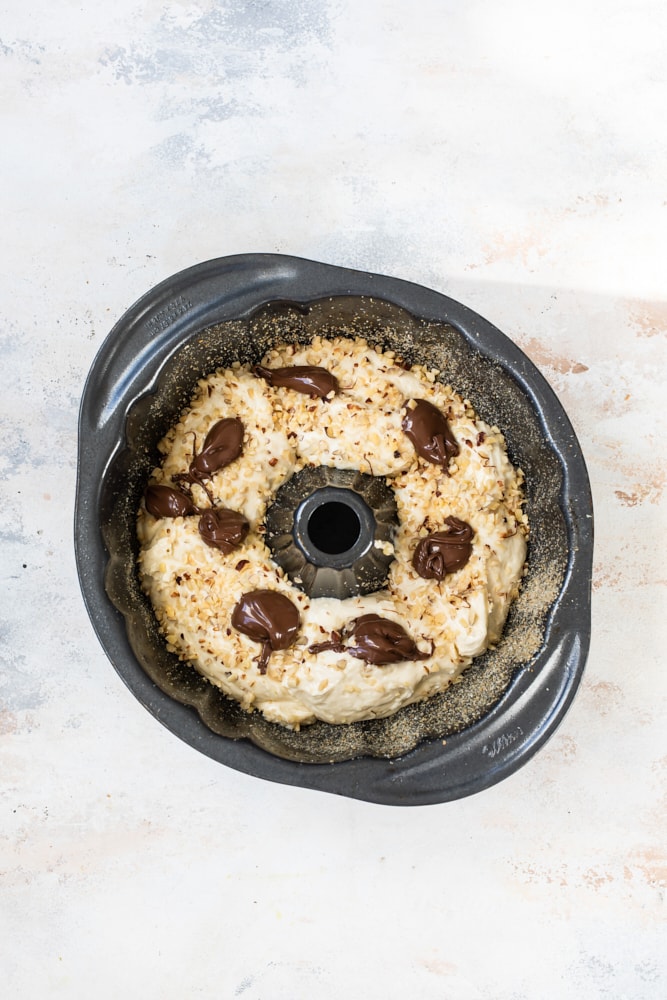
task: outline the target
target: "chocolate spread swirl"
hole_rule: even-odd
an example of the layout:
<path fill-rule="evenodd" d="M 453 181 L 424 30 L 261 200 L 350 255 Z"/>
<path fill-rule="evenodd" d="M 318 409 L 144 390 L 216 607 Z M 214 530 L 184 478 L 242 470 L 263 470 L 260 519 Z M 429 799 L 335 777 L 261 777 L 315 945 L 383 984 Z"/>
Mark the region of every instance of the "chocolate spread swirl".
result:
<path fill-rule="evenodd" d="M 445 529 L 432 533 L 420 541 L 415 550 L 412 563 L 417 573 L 423 578 L 442 580 L 446 574 L 454 572 L 464 567 L 469 560 L 472 550 L 473 530 L 469 524 L 453 516 L 445 518 Z"/>
<path fill-rule="evenodd" d="M 199 533 L 206 544 L 221 551 L 225 555 L 230 553 L 242 543 L 249 531 L 249 522 L 241 513 L 225 508 L 215 508 L 210 510 L 200 511 L 201 515 L 198 526 Z"/>
<path fill-rule="evenodd" d="M 300 619 L 298 610 L 291 600 L 279 592 L 270 590 L 256 590 L 244 594 L 232 610 L 231 624 L 235 629 L 262 644 L 260 655 L 257 661 L 260 674 L 265 674 L 271 651 L 286 649 L 295 641 L 300 625 Z"/>
<path fill-rule="evenodd" d="M 150 485 L 146 490 L 144 495 L 146 510 L 153 516 L 157 518 L 169 517 L 174 518 L 198 513 L 198 509 L 194 504 L 190 497 L 180 490 L 164 485 Z"/>
<path fill-rule="evenodd" d="M 334 631 L 330 640 L 309 646 L 309 652 L 315 653 L 325 650 L 333 650 L 337 652 L 348 652 L 353 656 L 375 665 L 384 665 L 409 660 L 421 660 L 429 658 L 433 652 L 433 643 L 429 652 L 421 652 L 401 625 L 392 620 L 373 614 L 367 614 L 356 619 L 344 628 L 342 633 Z M 344 637 L 354 641 L 348 645 L 343 642 Z"/>
<path fill-rule="evenodd" d="M 265 379 L 271 386 L 288 388 L 306 395 L 326 399 L 330 394 L 339 392 L 339 384 L 337 378 L 325 368 L 314 366 L 289 366 L 272 369 L 256 364 L 253 369 L 254 374 Z"/>
<path fill-rule="evenodd" d="M 412 443 L 418 455 L 430 462 L 446 468 L 451 458 L 459 454 L 459 447 L 444 415 L 437 407 L 423 399 L 412 400 L 416 405 L 412 408 L 407 405 L 402 422 L 402 428 Z"/>
<path fill-rule="evenodd" d="M 202 487 L 213 503 L 213 499 L 204 483 L 216 472 L 228 465 L 240 455 L 243 447 L 244 425 L 240 419 L 233 417 L 219 420 L 210 429 L 205 438 L 202 450 L 197 455 L 196 450 L 187 473 L 176 474 L 172 477 L 175 482 L 195 483 Z"/>

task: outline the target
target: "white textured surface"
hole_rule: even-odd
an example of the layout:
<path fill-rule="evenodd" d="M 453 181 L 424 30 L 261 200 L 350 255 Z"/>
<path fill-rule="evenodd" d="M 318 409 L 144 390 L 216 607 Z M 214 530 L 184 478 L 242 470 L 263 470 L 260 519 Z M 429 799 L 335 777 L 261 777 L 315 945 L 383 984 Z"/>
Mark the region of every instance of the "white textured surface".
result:
<path fill-rule="evenodd" d="M 665 8 L 661 0 L 532 2 L 361 0 L 173 3 L 126 0 L 104 5 L 35 2 L 9 5 L 0 22 L 2 263 L 0 278 L 2 560 L 0 896 L 0 976 L 3 998 L 242 997 L 246 1000 L 412 996 L 429 1000 L 658 999 L 667 995 L 665 877 L 665 447 L 664 388 L 667 246 Z M 111 324 L 144 291 L 174 271 L 209 257 L 245 251 L 278 251 L 409 278 L 462 299 L 513 337 L 540 366 L 570 413 L 590 466 L 597 515 L 593 640 L 587 673 L 573 708 L 548 746 L 516 775 L 478 796 L 453 804 L 399 810 L 271 784 L 222 768 L 171 736 L 129 695 L 96 643 L 79 595 L 71 543 L 77 407 L 86 372 Z"/>

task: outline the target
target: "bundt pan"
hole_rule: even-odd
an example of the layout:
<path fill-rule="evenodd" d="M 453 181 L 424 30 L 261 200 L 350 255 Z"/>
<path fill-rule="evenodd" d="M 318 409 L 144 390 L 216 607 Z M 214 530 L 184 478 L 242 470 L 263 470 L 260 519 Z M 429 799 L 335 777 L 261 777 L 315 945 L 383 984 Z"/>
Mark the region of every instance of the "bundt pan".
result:
<path fill-rule="evenodd" d="M 250 254 L 212 260 L 182 271 L 153 288 L 121 318 L 101 347 L 85 384 L 80 411 L 75 537 L 78 572 L 87 609 L 104 650 L 131 691 L 158 720 L 187 743 L 224 764 L 262 778 L 388 804 L 428 804 L 460 798 L 495 784 L 526 762 L 552 734 L 571 703 L 583 671 L 590 638 L 590 593 L 593 538 L 592 502 L 585 463 L 571 424 L 549 385 L 523 353 L 496 328 L 468 308 L 434 291 L 397 279 L 279 255 Z M 398 352 L 409 362 L 440 368 L 443 379 L 471 401 L 481 418 L 503 429 L 511 460 L 525 471 L 530 536 L 528 573 L 498 646 L 473 662 L 460 682 L 426 702 L 406 707 L 390 718 L 337 726 L 318 722 L 296 733 L 265 720 L 259 713 L 248 714 L 166 649 L 137 578 L 135 516 L 150 470 L 158 462 L 157 443 L 188 401 L 200 377 L 234 361 L 255 364 L 276 341 L 307 342 L 315 335 L 361 336 Z"/>

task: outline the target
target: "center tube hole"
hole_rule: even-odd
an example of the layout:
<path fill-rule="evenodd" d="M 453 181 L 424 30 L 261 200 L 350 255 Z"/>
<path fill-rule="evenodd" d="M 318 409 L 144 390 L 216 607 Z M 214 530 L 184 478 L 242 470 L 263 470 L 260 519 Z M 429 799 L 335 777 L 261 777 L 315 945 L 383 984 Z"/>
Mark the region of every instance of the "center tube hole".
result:
<path fill-rule="evenodd" d="M 347 504 L 335 501 L 331 501 L 322 504 L 314 510 L 308 521 L 308 533 L 313 544 L 322 552 L 329 554 L 339 554 L 349 551 L 358 540 L 361 529 L 360 521 L 356 512 Z"/>

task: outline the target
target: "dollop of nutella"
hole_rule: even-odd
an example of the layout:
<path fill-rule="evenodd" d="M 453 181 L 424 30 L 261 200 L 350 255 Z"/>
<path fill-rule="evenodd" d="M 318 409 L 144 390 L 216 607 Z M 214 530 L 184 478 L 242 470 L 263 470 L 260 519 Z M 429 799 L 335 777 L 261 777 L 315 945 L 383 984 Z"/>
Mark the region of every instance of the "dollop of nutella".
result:
<path fill-rule="evenodd" d="M 244 425 L 238 417 L 220 419 L 210 429 L 206 435 L 202 449 L 198 454 L 195 452 L 187 473 L 179 473 L 172 477 L 175 482 L 195 483 L 203 488 L 213 504 L 213 498 L 203 481 L 211 478 L 213 474 L 231 463 L 241 454 L 243 446 Z"/>
<path fill-rule="evenodd" d="M 232 612 L 231 623 L 235 629 L 257 642 L 261 643 L 261 651 L 257 662 L 260 674 L 265 674 L 271 651 L 286 649 L 296 640 L 300 625 L 300 616 L 297 608 L 289 598 L 279 592 L 270 590 L 255 590 L 242 595 Z"/>
<path fill-rule="evenodd" d="M 198 509 L 190 498 L 183 492 L 175 488 L 163 485 L 151 485 L 146 488 L 144 496 L 146 510 L 153 516 L 157 518 L 186 516 L 198 513 Z"/>
<path fill-rule="evenodd" d="M 446 418 L 438 408 L 426 400 L 418 399 L 411 401 L 417 404 L 413 407 L 406 406 L 402 423 L 402 428 L 412 443 L 418 455 L 430 462 L 446 468 L 451 458 L 459 454 L 459 447 L 452 433 Z"/>
<path fill-rule="evenodd" d="M 207 433 L 202 450 L 193 460 L 190 467 L 191 472 L 195 469 L 197 473 L 209 477 L 215 472 L 227 466 L 241 454 L 243 442 L 244 426 L 239 418 L 234 417 L 222 419 L 214 424 Z"/>
<path fill-rule="evenodd" d="M 253 369 L 254 374 L 265 379 L 271 386 L 288 388 L 309 396 L 325 399 L 332 393 L 339 393 L 339 383 L 337 378 L 325 368 L 314 366 L 289 366 L 271 369 L 257 364 Z"/>
<path fill-rule="evenodd" d="M 331 640 L 309 646 L 309 651 L 315 653 L 329 649 L 339 652 L 347 651 L 353 656 L 375 665 L 384 665 L 409 660 L 421 660 L 429 658 L 433 652 L 433 643 L 429 652 L 420 651 L 401 625 L 394 621 L 374 614 L 367 614 L 356 619 L 346 626 L 342 633 L 333 631 Z M 343 642 L 344 637 L 353 641 L 347 645 Z"/>
<path fill-rule="evenodd" d="M 454 572 L 464 567 L 468 561 L 472 552 L 473 530 L 469 524 L 453 516 L 445 518 L 445 529 L 432 533 L 418 543 L 413 556 L 412 563 L 415 570 L 422 578 L 442 580 L 446 574 Z"/>
<path fill-rule="evenodd" d="M 249 531 L 249 522 L 241 513 L 225 508 L 214 508 L 214 509 L 202 511 L 198 526 L 199 533 L 208 546 L 218 549 L 224 554 L 229 554 L 242 543 Z"/>

